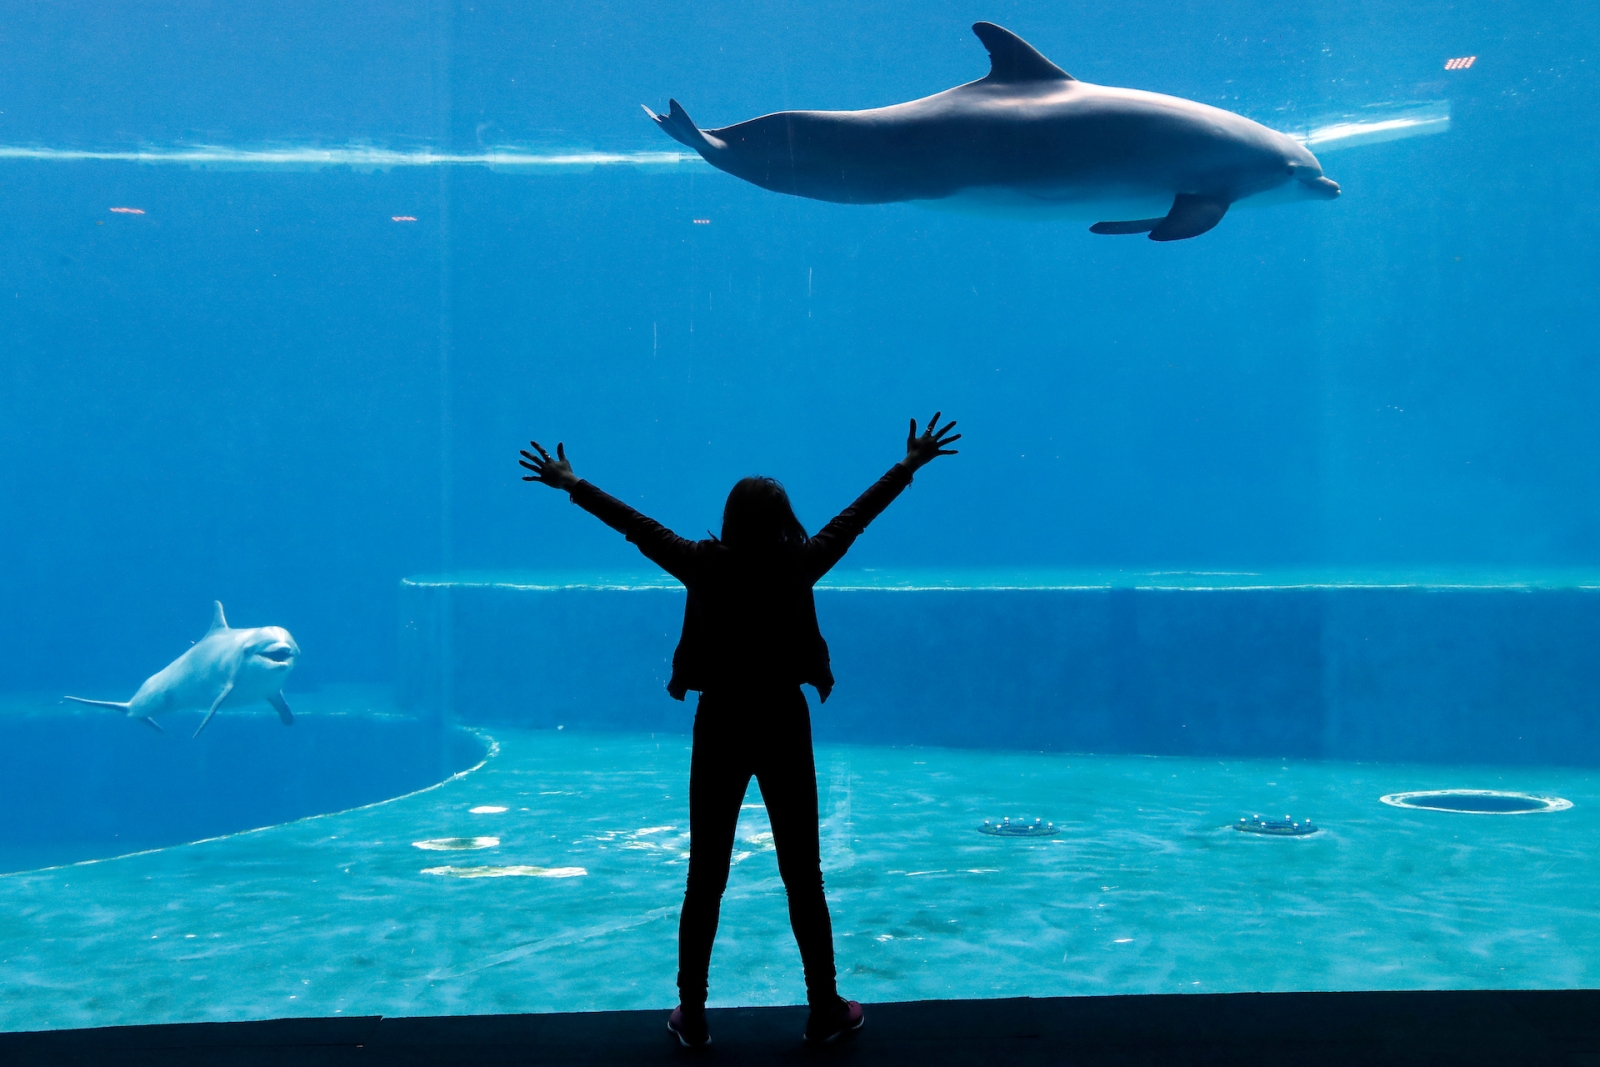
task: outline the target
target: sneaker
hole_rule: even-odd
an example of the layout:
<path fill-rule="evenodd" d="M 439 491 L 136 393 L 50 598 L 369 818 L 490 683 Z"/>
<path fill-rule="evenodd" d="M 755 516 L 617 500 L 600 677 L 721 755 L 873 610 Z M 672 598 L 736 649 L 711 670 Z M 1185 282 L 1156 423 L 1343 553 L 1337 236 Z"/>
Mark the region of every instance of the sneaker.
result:
<path fill-rule="evenodd" d="M 671 1012 L 667 1025 L 668 1029 L 676 1038 L 682 1047 L 691 1049 L 700 1048 L 711 1044 L 711 1040 L 707 1027 L 704 1009 L 686 1009 L 680 1005 Z"/>
<path fill-rule="evenodd" d="M 822 1044 L 832 1042 L 843 1036 L 859 1031 L 865 1022 L 861 1004 L 838 997 L 833 1003 L 812 1007 L 803 1039 L 809 1044 Z"/>

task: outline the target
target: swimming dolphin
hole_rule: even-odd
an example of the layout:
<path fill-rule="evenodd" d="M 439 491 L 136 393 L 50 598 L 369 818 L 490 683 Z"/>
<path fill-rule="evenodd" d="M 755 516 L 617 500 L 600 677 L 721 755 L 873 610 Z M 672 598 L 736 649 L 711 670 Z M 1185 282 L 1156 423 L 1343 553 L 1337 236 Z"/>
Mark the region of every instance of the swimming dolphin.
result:
<path fill-rule="evenodd" d="M 929 202 L 1102 220 L 1089 228 L 1099 234 L 1147 233 L 1155 242 L 1193 238 L 1215 227 L 1233 203 L 1336 198 L 1341 191 L 1302 143 L 1239 115 L 1197 102 L 1145 91 L 1094 85 L 1076 80 L 1010 31 L 981 21 L 972 29 L 991 54 L 991 71 L 986 77 L 921 99 L 866 111 L 783 111 L 719 129 L 699 130 L 675 99 L 666 117 L 644 110 L 665 132 L 723 171 L 772 191 L 839 203 Z"/>
<path fill-rule="evenodd" d="M 68 695 L 65 699 L 85 704 L 121 709 L 158 730 L 162 729 L 151 715 L 169 711 L 208 708 L 207 715 L 195 732 L 196 738 L 222 706 L 235 707 L 263 699 L 272 706 L 286 726 L 293 723 L 293 716 L 280 691 L 300 651 L 288 630 L 274 626 L 238 629 L 228 627 L 221 602 L 214 602 L 213 622 L 204 637 L 158 673 L 147 679 L 129 702 L 93 700 Z"/>

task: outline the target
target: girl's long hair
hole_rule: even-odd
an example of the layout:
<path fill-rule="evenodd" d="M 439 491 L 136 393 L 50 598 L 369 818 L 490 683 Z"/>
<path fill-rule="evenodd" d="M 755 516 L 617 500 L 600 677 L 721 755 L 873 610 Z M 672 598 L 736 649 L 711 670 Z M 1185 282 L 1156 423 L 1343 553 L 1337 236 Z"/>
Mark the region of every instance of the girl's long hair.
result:
<path fill-rule="evenodd" d="M 735 484 L 728 496 L 724 510 L 721 541 L 737 551 L 767 552 L 798 547 L 806 541 L 808 535 L 795 514 L 784 487 L 775 479 L 768 477 L 745 477 Z"/>

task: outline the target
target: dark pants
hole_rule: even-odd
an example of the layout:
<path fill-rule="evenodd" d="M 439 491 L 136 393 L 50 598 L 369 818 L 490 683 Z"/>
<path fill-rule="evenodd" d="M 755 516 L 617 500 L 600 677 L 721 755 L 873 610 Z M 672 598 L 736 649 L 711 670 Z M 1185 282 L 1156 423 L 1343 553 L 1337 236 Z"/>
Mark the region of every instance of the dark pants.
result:
<path fill-rule="evenodd" d="M 680 920 L 678 984 L 682 1003 L 691 1007 L 705 1004 L 708 969 L 741 806 L 751 777 L 756 777 L 772 828 L 779 870 L 787 892 L 790 920 L 802 958 L 809 1002 L 820 1005 L 836 997 L 832 933 L 820 866 L 818 803 L 808 707 L 802 691 L 795 689 L 705 693 L 701 695 L 694 725 L 690 787 L 690 855 L 686 891 Z"/>

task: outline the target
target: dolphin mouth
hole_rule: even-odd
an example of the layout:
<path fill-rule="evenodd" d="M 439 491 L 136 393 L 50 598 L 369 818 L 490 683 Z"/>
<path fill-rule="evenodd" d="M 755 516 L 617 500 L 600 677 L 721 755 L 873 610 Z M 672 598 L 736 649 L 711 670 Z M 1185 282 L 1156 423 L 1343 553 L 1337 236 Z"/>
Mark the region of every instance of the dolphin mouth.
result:
<path fill-rule="evenodd" d="M 286 664 L 293 659 L 294 653 L 291 648 L 284 646 L 263 650 L 257 654 L 263 658 L 281 664 Z"/>
<path fill-rule="evenodd" d="M 1298 180 L 1316 197 L 1329 200 L 1338 198 L 1341 194 L 1341 189 L 1337 182 L 1320 175 L 1313 178 L 1302 178 Z"/>

